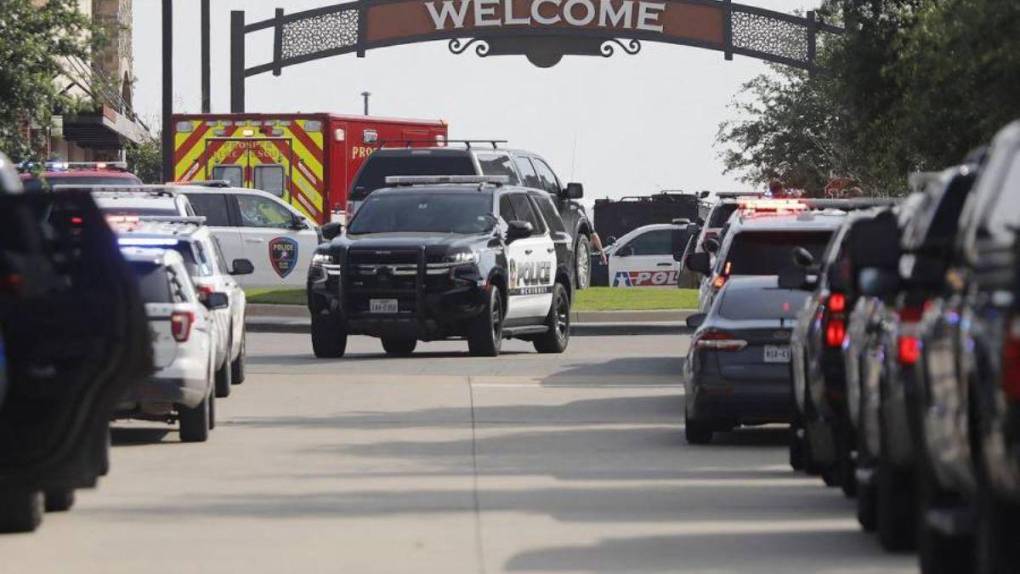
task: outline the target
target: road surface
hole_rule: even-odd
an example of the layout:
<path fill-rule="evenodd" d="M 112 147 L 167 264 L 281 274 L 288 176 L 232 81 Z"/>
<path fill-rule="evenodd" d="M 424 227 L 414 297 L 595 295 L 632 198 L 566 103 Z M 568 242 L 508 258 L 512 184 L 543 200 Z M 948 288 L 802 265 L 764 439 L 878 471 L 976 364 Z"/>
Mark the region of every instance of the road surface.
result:
<path fill-rule="evenodd" d="M 786 464 L 785 431 L 777 427 L 726 434 L 709 447 L 688 447 L 682 433 L 683 390 L 678 377 L 688 339 L 679 335 L 574 337 L 564 356 L 537 355 L 526 343 L 508 342 L 500 359 L 470 358 L 462 342 L 423 344 L 411 359 L 386 358 L 376 340 L 358 337 L 351 340 L 348 359 L 314 360 L 306 336 L 252 333 L 249 337 L 249 378 L 229 399 L 217 401 L 218 425 L 207 444 L 181 444 L 167 426 L 151 423 L 117 423 L 111 473 L 95 491 L 81 491 L 73 512 L 49 516 L 36 534 L 0 537 L 0 573 L 385 572 L 487 573 L 506 572 L 599 572 L 896 573 L 917 571 L 913 557 L 887 555 L 855 524 L 853 503 L 819 481 L 793 473 Z"/>

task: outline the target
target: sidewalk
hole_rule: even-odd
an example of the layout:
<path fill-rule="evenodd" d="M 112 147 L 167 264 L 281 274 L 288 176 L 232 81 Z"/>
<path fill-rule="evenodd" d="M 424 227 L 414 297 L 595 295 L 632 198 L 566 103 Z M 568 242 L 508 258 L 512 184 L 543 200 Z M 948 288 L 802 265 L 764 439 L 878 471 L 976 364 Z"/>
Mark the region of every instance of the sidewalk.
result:
<path fill-rule="evenodd" d="M 697 312 L 694 310 L 682 311 L 582 311 L 572 313 L 572 335 L 607 336 L 657 334 L 678 334 L 690 332 L 685 323 L 687 317 Z M 247 310 L 247 327 L 250 332 L 275 333 L 293 333 L 306 334 L 310 332 L 310 318 L 307 308 L 302 306 L 251 304 Z"/>

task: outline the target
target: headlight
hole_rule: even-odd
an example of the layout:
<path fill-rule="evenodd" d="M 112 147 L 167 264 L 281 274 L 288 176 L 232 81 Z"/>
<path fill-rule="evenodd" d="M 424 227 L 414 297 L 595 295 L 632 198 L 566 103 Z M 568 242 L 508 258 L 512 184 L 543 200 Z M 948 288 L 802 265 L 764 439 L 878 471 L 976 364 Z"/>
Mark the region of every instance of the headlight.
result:
<path fill-rule="evenodd" d="M 330 264 L 333 260 L 331 254 L 317 252 L 313 254 L 311 261 L 311 266 L 316 267 L 320 267 L 325 264 Z"/>
<path fill-rule="evenodd" d="M 477 252 L 465 251 L 459 251 L 448 254 L 444 257 L 444 262 L 457 265 L 477 263 L 479 259 Z"/>

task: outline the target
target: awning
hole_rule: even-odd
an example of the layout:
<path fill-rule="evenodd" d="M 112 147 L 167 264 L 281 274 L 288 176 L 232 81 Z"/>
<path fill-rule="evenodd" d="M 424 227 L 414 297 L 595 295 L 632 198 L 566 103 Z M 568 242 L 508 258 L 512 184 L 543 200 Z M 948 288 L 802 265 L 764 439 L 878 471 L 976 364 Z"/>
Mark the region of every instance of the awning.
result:
<path fill-rule="evenodd" d="M 64 139 L 85 148 L 121 148 L 127 143 L 140 143 L 153 137 L 141 124 L 121 114 L 114 109 L 104 105 L 100 112 L 83 114 L 63 117 L 63 124 Z"/>

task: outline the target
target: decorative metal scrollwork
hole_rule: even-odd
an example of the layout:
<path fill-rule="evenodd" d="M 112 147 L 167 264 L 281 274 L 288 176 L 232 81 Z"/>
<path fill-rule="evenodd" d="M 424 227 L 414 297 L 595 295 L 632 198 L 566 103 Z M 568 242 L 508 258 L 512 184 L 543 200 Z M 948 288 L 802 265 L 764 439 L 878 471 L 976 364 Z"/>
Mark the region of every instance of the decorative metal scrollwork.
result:
<path fill-rule="evenodd" d="M 475 46 L 474 51 L 480 57 L 486 57 L 490 51 L 490 46 L 486 40 L 475 38 L 465 41 L 461 39 L 451 39 L 448 47 L 450 52 L 456 55 L 462 54 L 466 51 L 473 45 Z"/>
<path fill-rule="evenodd" d="M 754 13 L 740 11 L 735 9 L 732 16 L 733 46 L 809 64 L 809 33 L 806 25 Z"/>
<path fill-rule="evenodd" d="M 641 42 L 636 39 L 632 39 L 625 44 L 625 43 L 618 39 L 610 39 L 603 42 L 600 47 L 600 52 L 603 57 L 612 57 L 615 53 L 617 48 L 612 45 L 614 44 L 620 48 L 625 53 L 629 55 L 636 55 L 641 51 L 642 47 Z"/>
<path fill-rule="evenodd" d="M 347 9 L 339 11 L 307 18 L 284 24 L 282 32 L 282 59 L 293 58 L 340 48 L 349 48 L 357 45 L 359 30 L 359 13 L 357 9 Z"/>

